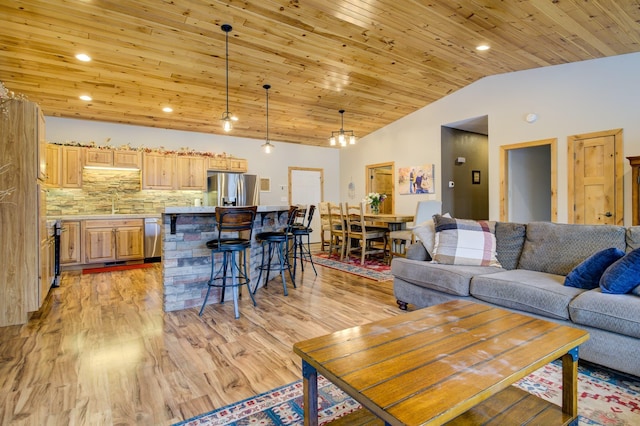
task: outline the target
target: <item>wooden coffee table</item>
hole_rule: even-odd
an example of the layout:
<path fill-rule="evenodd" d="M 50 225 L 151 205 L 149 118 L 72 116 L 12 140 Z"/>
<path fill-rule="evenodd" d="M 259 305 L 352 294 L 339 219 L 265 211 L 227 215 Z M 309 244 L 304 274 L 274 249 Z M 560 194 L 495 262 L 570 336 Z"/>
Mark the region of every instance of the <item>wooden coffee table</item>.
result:
<path fill-rule="evenodd" d="M 586 331 L 471 302 L 457 300 L 300 342 L 294 344 L 294 352 L 302 358 L 302 371 L 304 382 L 305 425 L 318 425 L 317 388 L 317 374 L 320 373 L 356 400 L 366 409 L 339 420 L 341 424 L 377 424 L 370 421 L 375 417 L 391 425 L 481 424 L 490 420 L 497 424 L 539 424 L 568 425 L 577 420 L 577 372 L 578 346 L 590 338 Z M 563 378 L 562 408 L 550 403 L 510 385 L 557 358 L 562 358 Z"/>

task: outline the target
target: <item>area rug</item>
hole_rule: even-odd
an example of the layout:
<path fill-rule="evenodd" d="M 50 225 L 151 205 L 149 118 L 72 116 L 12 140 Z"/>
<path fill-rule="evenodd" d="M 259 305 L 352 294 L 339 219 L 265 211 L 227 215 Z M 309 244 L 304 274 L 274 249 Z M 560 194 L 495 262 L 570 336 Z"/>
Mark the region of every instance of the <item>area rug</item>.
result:
<path fill-rule="evenodd" d="M 314 263 L 327 267 L 353 274 L 376 281 L 387 281 L 393 279 L 389 266 L 382 260 L 375 257 L 370 257 L 365 259 L 365 265 L 360 265 L 360 256 L 350 256 L 341 261 L 337 255 L 333 255 L 329 257 L 327 253 L 317 253 L 313 255 Z"/>
<path fill-rule="evenodd" d="M 606 426 L 632 426 L 640 424 L 640 380 L 593 366 L 580 364 L 579 368 L 578 383 L 578 396 L 579 426 L 601 425 Z M 295 426 L 303 424 L 303 410 L 302 406 L 303 386 L 301 380 L 176 424 L 190 426 L 201 425 L 214 426 L 231 425 Z M 323 377 L 318 376 L 319 425 L 324 425 L 336 419 L 361 408 L 359 404 Z M 513 385 L 561 406 L 561 385 L 562 381 L 561 364 L 557 361 L 547 365 Z"/>

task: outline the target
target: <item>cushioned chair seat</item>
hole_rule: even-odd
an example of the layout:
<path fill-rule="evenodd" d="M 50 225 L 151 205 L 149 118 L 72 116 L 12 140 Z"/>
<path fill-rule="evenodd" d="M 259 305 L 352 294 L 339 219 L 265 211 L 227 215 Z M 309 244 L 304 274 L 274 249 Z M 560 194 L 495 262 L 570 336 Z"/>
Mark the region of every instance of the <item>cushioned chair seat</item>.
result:
<path fill-rule="evenodd" d="M 569 320 L 569 304 L 571 300 L 586 290 L 563 286 L 565 276 L 518 269 L 487 275 L 476 276 L 471 280 L 470 291 L 471 295 L 479 299 L 496 305 L 559 319 Z"/>
<path fill-rule="evenodd" d="M 502 271 L 500 267 L 478 266 L 466 266 L 433 264 L 428 262 L 407 259 L 403 262 L 398 262 L 392 261 L 391 267 L 391 271 L 394 276 L 416 285 L 427 288 L 458 296 L 470 296 L 469 287 L 471 279 L 474 275 L 498 272 Z"/>
<path fill-rule="evenodd" d="M 622 334 L 640 338 L 640 297 L 630 297 L 626 295 L 603 294 L 600 289 L 594 289 L 581 294 L 572 301 L 569 306 L 569 311 L 572 321 L 578 324 L 586 325 L 603 329 Z"/>

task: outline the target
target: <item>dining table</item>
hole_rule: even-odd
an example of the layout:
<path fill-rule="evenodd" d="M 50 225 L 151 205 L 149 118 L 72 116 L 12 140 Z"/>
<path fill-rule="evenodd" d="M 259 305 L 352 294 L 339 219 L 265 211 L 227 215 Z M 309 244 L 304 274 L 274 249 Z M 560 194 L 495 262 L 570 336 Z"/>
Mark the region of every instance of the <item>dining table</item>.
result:
<path fill-rule="evenodd" d="M 364 216 L 365 221 L 370 222 L 378 223 L 378 224 L 382 223 L 386 225 L 389 229 L 389 231 L 395 231 L 399 230 L 406 229 L 406 223 L 414 221 L 414 215 L 397 214 L 379 213 L 365 213 Z"/>

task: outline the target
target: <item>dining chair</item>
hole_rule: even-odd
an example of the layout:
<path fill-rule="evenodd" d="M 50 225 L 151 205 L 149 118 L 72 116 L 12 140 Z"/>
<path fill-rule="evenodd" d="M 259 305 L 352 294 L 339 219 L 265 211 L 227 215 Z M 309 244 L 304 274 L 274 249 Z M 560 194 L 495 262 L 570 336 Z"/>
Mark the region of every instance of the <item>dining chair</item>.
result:
<path fill-rule="evenodd" d="M 346 203 L 346 216 L 348 232 L 347 243 L 347 249 L 346 253 L 348 258 L 352 251 L 359 250 L 361 255 L 361 265 L 363 265 L 365 260 L 366 255 L 370 254 L 379 253 L 385 254 L 387 245 L 387 228 L 375 227 L 367 224 L 364 218 L 365 208 L 363 203 L 352 205 Z M 373 246 L 373 241 L 378 241 L 383 243 L 383 248 L 381 249 Z M 359 240 L 359 245 L 354 247 L 353 240 Z"/>
<path fill-rule="evenodd" d="M 401 257 L 406 257 L 406 250 L 408 246 L 416 241 L 415 235 L 413 233 L 412 229 L 426 221 L 432 218 L 433 215 L 441 213 L 442 205 L 442 201 L 431 200 L 421 201 L 417 203 L 416 210 L 413 223 L 407 225 L 406 229 L 389 232 L 390 248 L 390 260 L 392 260 L 394 256 Z"/>
<path fill-rule="evenodd" d="M 206 295 L 199 313 L 201 317 L 207 302 L 212 287 L 220 287 L 220 303 L 223 303 L 226 290 L 229 286 L 232 290 L 235 318 L 239 319 L 239 311 L 238 300 L 241 295 L 241 286 L 246 285 L 255 307 L 256 303 L 250 288 L 250 281 L 246 266 L 249 261 L 245 251 L 251 247 L 251 237 L 255 218 L 258 206 L 230 207 L 219 207 L 215 210 L 217 234 L 217 238 L 207 242 L 206 246 L 211 250 L 211 272 Z M 215 255 L 222 253 L 222 263 L 216 271 Z M 229 284 L 229 271 L 231 276 Z"/>
<path fill-rule="evenodd" d="M 328 202 L 320 202 L 318 205 L 318 210 L 320 218 L 320 222 L 321 226 L 320 231 L 321 247 L 321 251 L 325 251 L 330 245 L 331 233 L 331 226 L 330 222 Z M 327 239 L 327 233 L 329 234 Z"/>
<path fill-rule="evenodd" d="M 340 261 L 344 260 L 348 233 L 342 203 L 328 203 L 329 216 L 330 222 L 330 237 L 329 258 L 332 255 L 334 250 L 340 250 Z"/>

